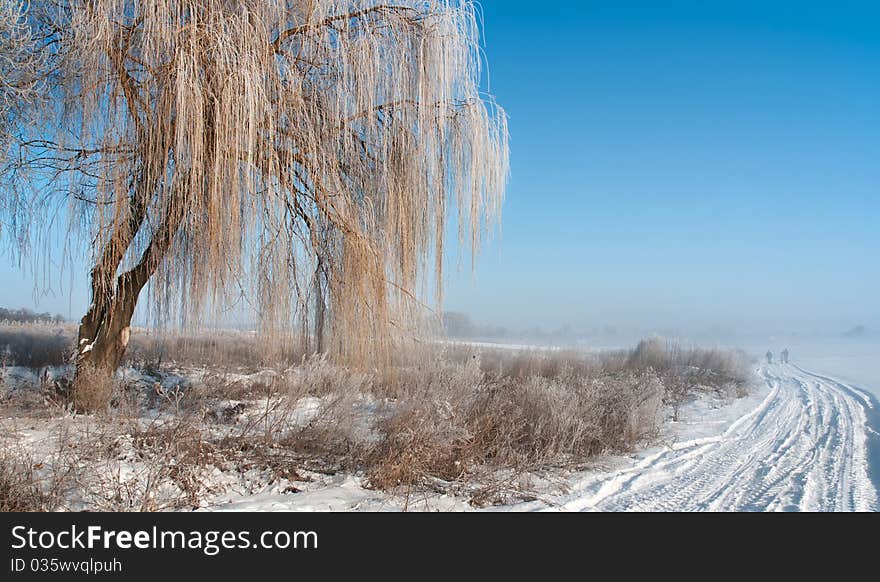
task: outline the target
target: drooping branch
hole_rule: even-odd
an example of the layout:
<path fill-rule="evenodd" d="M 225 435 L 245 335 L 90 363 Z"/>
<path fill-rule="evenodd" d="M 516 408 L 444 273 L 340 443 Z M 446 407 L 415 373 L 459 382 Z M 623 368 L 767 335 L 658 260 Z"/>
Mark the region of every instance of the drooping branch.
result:
<path fill-rule="evenodd" d="M 349 22 L 375 15 L 387 15 L 392 14 L 400 16 L 405 14 L 413 18 L 419 18 L 420 12 L 411 6 L 383 4 L 343 14 L 329 16 L 316 23 L 307 23 L 289 28 L 280 32 L 272 44 L 272 48 L 276 53 L 281 52 L 284 43 L 291 38 L 323 27 L 331 27 L 340 22 Z"/>
<path fill-rule="evenodd" d="M 432 301 L 424 286 L 441 275 L 448 213 L 459 212 L 459 237 L 476 253 L 482 234 L 497 217 L 507 177 L 507 139 L 505 114 L 479 90 L 481 58 L 475 6 L 470 0 L 290 0 L 286 2 L 195 0 L 59 0 L 47 30 L 53 30 L 63 102 L 49 132 L 23 148 L 34 171 L 66 203 L 92 250 L 92 339 L 111 321 L 108 343 L 126 318 L 113 310 L 121 302 L 127 311 L 151 279 L 164 317 L 173 312 L 196 323 L 207 305 L 224 301 L 227 287 L 252 296 L 262 328 L 302 325 L 326 332 L 337 356 L 376 362 L 391 343 L 391 321 L 402 330 Z"/>

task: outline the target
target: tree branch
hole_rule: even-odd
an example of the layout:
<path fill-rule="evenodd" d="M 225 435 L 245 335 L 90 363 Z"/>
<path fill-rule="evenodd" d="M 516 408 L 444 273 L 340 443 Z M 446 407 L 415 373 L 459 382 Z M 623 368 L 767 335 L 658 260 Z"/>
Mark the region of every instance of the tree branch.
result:
<path fill-rule="evenodd" d="M 291 28 L 282 31 L 271 45 L 274 52 L 279 53 L 284 42 L 292 37 L 318 28 L 330 26 L 338 22 L 356 20 L 368 16 L 376 14 L 397 14 L 409 12 L 417 15 L 418 11 L 414 8 L 407 6 L 384 4 L 386 5 L 379 5 L 345 14 L 336 15 L 328 17 L 317 23 L 308 23 Z"/>

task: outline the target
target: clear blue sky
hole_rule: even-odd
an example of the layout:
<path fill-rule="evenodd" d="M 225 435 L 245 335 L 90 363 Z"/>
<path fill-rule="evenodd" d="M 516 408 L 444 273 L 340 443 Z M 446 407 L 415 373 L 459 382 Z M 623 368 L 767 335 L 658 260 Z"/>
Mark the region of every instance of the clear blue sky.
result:
<path fill-rule="evenodd" d="M 554 1 L 544 3 L 486 0 L 483 4 L 492 91 L 510 115 L 512 175 L 504 212 L 502 237 L 481 259 L 474 277 L 467 268 L 450 278 L 446 306 L 498 323 L 591 326 L 604 325 L 697 328 L 715 325 L 740 329 L 830 329 L 880 320 L 880 228 L 880 9 L 873 2 L 806 2 Z"/>
<path fill-rule="evenodd" d="M 576 328 L 619 326 L 701 328 L 706 326 L 835 330 L 861 323 L 880 325 L 880 277 L 877 256 L 880 240 L 880 11 L 872 2 L 808 2 L 547 1 L 483 0 L 491 90 L 510 115 L 512 174 L 503 217 L 503 233 L 485 251 L 473 276 L 466 261 L 460 273 L 448 272 L 447 308 L 469 312 L 475 319 L 515 327 L 539 325 L 549 329 L 568 322 Z M 32 305 L 32 279 L 0 259 L 4 305 Z M 64 279 L 76 289 L 43 299 L 37 307 L 77 317 L 85 305 L 85 279 Z"/>

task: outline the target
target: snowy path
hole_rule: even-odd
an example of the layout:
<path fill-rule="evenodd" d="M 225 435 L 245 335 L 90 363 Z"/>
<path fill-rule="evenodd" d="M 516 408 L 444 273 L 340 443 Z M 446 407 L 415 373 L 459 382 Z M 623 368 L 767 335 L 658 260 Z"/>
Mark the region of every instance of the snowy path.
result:
<path fill-rule="evenodd" d="M 878 494 L 869 467 L 873 462 L 876 480 L 876 448 L 868 443 L 878 436 L 875 431 L 878 411 L 870 396 L 843 383 L 788 365 L 764 366 L 760 372 L 769 389 L 767 396 L 758 406 L 734 422 L 722 435 L 681 442 L 645 458 L 634 466 L 586 479 L 577 484 L 556 509 L 575 511 L 593 510 L 608 511 L 878 511 Z"/>

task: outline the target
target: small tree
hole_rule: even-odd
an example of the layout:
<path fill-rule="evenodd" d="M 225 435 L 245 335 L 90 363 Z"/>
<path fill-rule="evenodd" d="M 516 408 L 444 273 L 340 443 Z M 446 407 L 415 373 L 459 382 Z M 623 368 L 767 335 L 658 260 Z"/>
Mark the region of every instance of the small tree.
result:
<path fill-rule="evenodd" d="M 154 309 L 194 324 L 206 305 L 224 301 L 230 288 L 245 289 L 257 309 L 264 332 L 297 318 L 311 340 L 347 360 L 381 361 L 388 349 L 392 327 L 403 328 L 418 308 L 428 270 L 433 271 L 439 303 L 447 214 L 457 208 L 460 241 L 476 254 L 483 230 L 498 216 L 507 173 L 507 137 L 504 113 L 479 91 L 480 61 L 474 4 L 468 0 L 277 0 L 56 0 L 46 23 L 59 76 L 52 94 L 59 104 L 52 134 L 21 140 L 18 159 L 31 170 L 31 189 L 50 187 L 41 201 L 68 203 L 71 223 L 86 235 L 92 250 L 91 305 L 80 324 L 76 386 L 87 376 L 108 378 L 119 364 L 127 346 L 131 321 L 142 289 L 153 280 Z"/>

